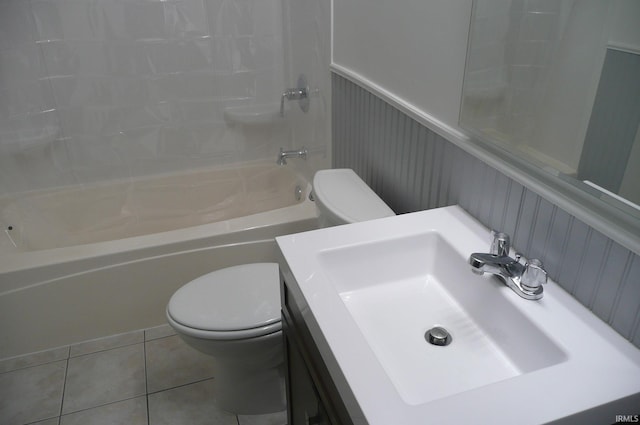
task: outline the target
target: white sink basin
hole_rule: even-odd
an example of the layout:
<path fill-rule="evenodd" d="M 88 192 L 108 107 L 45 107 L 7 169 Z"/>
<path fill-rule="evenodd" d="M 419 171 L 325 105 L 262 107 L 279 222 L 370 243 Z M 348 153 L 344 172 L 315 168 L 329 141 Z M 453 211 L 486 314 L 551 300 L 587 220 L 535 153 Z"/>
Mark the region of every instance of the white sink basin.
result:
<path fill-rule="evenodd" d="M 513 294 L 487 288 L 485 279 L 470 272 L 465 259 L 435 231 L 318 252 L 319 262 L 373 351 L 406 404 L 415 405 L 523 374 L 566 360 L 565 353 L 509 301 Z M 452 335 L 452 343 L 440 347 L 426 342 L 425 333 L 435 326 L 443 327 Z"/>
<path fill-rule="evenodd" d="M 592 314 L 553 282 L 547 283 L 543 299 L 536 301 L 524 300 L 494 277 L 473 275 L 466 261 L 472 252 L 488 252 L 490 232 L 458 207 L 443 208 L 281 237 L 277 241 L 286 262 L 285 276 L 302 305 L 303 314 L 327 366 L 356 423 L 380 424 L 467 423 L 522 424 L 555 422 L 576 423 L 593 422 L 614 423 L 616 414 L 636 414 L 640 403 L 640 351 Z M 447 346 L 435 346 L 425 341 L 425 332 L 435 326 L 447 328 L 453 341 Z"/>

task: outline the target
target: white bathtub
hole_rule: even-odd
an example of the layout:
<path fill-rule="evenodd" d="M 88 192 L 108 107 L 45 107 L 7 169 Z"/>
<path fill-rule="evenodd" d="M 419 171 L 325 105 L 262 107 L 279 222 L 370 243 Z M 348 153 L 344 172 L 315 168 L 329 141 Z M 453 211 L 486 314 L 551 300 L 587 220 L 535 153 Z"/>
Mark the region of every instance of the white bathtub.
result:
<path fill-rule="evenodd" d="M 130 191 L 152 188 L 141 196 L 122 197 L 121 182 L 98 185 L 73 194 L 70 189 L 21 195 L 22 206 L 31 206 L 40 201 L 40 211 L 18 211 L 16 198 L 0 200 L 4 230 L 12 233 L 0 246 L 0 359 L 70 344 L 81 341 L 159 325 L 165 322 L 164 310 L 169 298 L 177 288 L 199 275 L 221 268 L 250 262 L 275 261 L 275 236 L 309 230 L 316 226 L 315 206 L 308 199 L 310 185 L 286 167 L 253 163 L 241 169 L 199 170 L 193 173 L 127 182 Z M 295 199 L 296 186 L 303 190 L 301 200 Z M 86 207 L 76 203 L 84 195 Z M 111 221 L 105 211 L 116 211 Z M 58 223 L 49 230 L 46 223 Z M 214 192 L 222 197 L 209 197 Z M 98 219 L 87 216 L 88 211 Z"/>

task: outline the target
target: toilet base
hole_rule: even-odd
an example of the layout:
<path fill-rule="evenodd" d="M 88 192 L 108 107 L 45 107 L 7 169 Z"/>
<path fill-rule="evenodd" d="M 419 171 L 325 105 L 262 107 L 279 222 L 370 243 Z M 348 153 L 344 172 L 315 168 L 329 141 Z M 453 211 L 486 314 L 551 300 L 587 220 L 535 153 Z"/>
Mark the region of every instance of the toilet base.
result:
<path fill-rule="evenodd" d="M 230 413 L 251 415 L 273 413 L 286 410 L 285 382 L 284 377 L 284 363 L 280 367 L 256 371 L 243 371 L 226 368 L 222 365 L 214 379 L 215 398 L 214 403 L 221 409 Z"/>
<path fill-rule="evenodd" d="M 215 365 L 214 382 L 215 397 L 214 402 L 219 408 L 230 413 L 251 415 L 273 413 L 286 410 L 285 378 L 285 371 L 282 332 L 278 332 L 260 337 L 241 340 L 226 340 L 220 341 L 197 338 L 181 333 L 177 333 L 188 345 L 210 356 Z"/>

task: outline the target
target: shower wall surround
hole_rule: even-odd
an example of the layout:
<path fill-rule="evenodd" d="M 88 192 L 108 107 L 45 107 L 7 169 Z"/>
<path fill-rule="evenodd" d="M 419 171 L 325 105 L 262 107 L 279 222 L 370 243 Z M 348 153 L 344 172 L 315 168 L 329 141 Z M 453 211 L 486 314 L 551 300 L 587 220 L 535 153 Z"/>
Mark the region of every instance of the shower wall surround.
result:
<path fill-rule="evenodd" d="M 635 345 L 640 347 L 640 256 L 634 254 L 549 202 L 446 140 L 364 89 L 337 74 L 332 74 L 333 166 L 353 168 L 398 214 L 456 204 L 460 205 L 486 226 L 504 231 L 512 236 L 513 245 L 527 256 L 540 258 L 552 278 L 598 316 Z"/>
<path fill-rule="evenodd" d="M 310 86 L 311 96 L 310 109 L 304 114 L 295 102 L 290 102 L 288 115 L 293 134 L 293 149 L 304 145 L 310 152 L 306 161 L 291 161 L 290 164 L 299 168 L 311 180 L 316 170 L 331 167 L 330 143 L 331 93 L 331 74 L 327 71 L 331 61 L 331 0 L 283 0 L 284 13 L 285 71 L 287 78 L 287 87 L 294 87 L 300 73 L 304 73 Z"/>
<path fill-rule="evenodd" d="M 280 94 L 285 84 L 282 0 L 3 0 L 0 4 L 0 194 L 46 187 L 83 183 L 269 157 L 291 136 L 289 126 L 283 123 L 256 129 L 231 127 L 224 122 L 223 113 L 225 107 L 272 103 L 277 113 Z"/>

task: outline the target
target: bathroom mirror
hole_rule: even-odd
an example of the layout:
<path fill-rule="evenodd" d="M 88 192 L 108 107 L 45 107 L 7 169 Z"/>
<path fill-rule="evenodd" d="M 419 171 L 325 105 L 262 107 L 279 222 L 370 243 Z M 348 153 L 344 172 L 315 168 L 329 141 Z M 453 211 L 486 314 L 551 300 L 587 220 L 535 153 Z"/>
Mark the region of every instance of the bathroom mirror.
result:
<path fill-rule="evenodd" d="M 620 228 L 616 231 L 629 239 L 623 245 L 637 251 L 640 241 L 640 2 L 635 0 L 474 0 L 459 125 L 471 134 L 475 142 L 535 179 L 541 184 L 577 204 L 577 209 L 592 213 L 595 221 L 609 221 Z"/>

